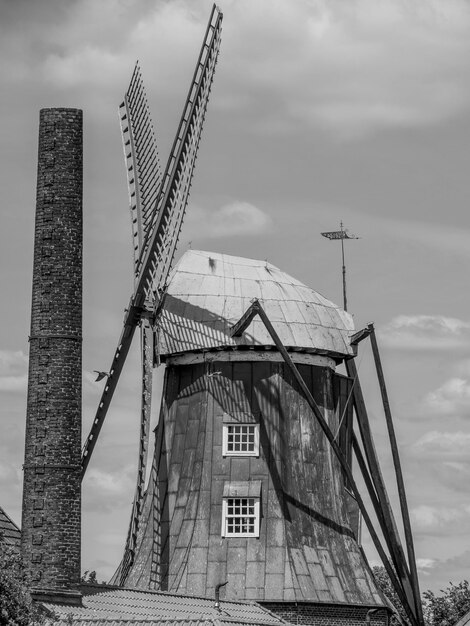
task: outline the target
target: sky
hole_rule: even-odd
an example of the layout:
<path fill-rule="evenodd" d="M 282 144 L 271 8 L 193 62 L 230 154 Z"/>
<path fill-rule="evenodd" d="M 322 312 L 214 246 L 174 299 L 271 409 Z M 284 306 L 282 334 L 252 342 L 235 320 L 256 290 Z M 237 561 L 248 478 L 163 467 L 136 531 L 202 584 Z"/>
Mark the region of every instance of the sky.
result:
<path fill-rule="evenodd" d="M 342 300 L 340 248 L 319 234 L 338 229 L 341 222 L 361 239 L 346 242 L 348 307 L 359 330 L 372 320 L 375 324 L 398 438 L 410 508 L 422 589 L 438 590 L 470 576 L 470 300 L 467 286 L 470 257 L 469 177 L 470 87 L 470 1 L 460 0 L 220 0 L 224 17 L 221 49 L 178 255 L 190 247 L 267 260 L 339 304 Z M 132 256 L 126 180 L 117 109 L 139 58 L 163 164 L 167 159 L 212 6 L 209 0 L 0 0 L 0 322 L 0 504 L 19 524 L 21 504 L 39 109 L 66 106 L 84 109 L 84 284 L 83 405 L 84 437 L 93 418 L 103 383 L 94 382 L 93 370 L 106 370 L 111 362 L 132 288 Z M 135 343 L 88 471 L 83 488 L 83 570 L 97 570 L 99 580 L 109 578 L 120 560 L 127 530 L 137 463 L 139 380 L 138 347 Z M 378 449 L 393 502 L 397 506 L 390 455 L 370 346 L 362 342 L 357 361 Z M 373 564 L 376 559 L 366 535 L 363 542 Z M 158 393 L 154 403 L 154 422 L 158 413 Z M 158 392 L 161 372 L 155 373 Z"/>

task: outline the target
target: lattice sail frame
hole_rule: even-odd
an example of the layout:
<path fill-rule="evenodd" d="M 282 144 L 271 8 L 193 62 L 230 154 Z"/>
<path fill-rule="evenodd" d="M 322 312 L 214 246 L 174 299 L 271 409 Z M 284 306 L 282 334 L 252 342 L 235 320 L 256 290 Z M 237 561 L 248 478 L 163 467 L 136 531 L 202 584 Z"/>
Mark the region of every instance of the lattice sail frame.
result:
<path fill-rule="evenodd" d="M 141 395 L 141 413 L 138 460 L 136 485 L 124 553 L 120 569 L 120 577 L 119 584 L 123 584 L 128 572 L 134 561 L 135 552 L 143 509 L 146 482 L 149 438 L 150 430 L 153 366 L 154 334 L 148 320 L 143 320 L 141 331 L 142 384 Z"/>
<path fill-rule="evenodd" d="M 156 205 L 161 185 L 162 176 L 154 128 L 151 117 L 140 67 L 137 61 L 129 86 L 119 110 L 122 139 L 128 183 L 129 204 L 131 220 L 134 269 L 134 277 L 137 278 L 136 269 L 141 253 L 143 243 L 156 217 Z M 138 463 L 136 485 L 124 555 L 121 570 L 124 574 L 132 564 L 142 510 L 146 478 L 146 470 L 150 427 L 153 365 L 153 332 L 148 319 L 143 319 L 141 323 L 141 350 L 142 372 L 141 408 Z"/>
<path fill-rule="evenodd" d="M 154 213 L 156 218 L 143 242 L 142 251 L 136 269 L 136 305 L 146 300 L 155 302 L 160 300 L 173 262 L 189 195 L 192 177 L 219 51 L 221 39 L 222 14 L 214 5 L 183 113 L 163 177 L 163 180 Z"/>
<path fill-rule="evenodd" d="M 145 88 L 143 82 L 139 63 L 137 62 L 127 91 L 119 110 L 123 146 L 127 172 L 133 243 L 134 271 L 135 276 L 141 252 L 142 244 L 151 227 L 151 223 L 155 218 L 155 207 L 160 189 L 162 176 L 154 128 L 151 118 Z"/>

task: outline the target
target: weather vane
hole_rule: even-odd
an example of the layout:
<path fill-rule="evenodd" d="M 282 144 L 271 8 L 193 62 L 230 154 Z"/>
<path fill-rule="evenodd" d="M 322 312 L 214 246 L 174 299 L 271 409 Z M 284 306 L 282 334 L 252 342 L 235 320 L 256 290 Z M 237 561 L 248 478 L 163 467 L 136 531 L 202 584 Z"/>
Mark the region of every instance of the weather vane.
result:
<path fill-rule="evenodd" d="M 340 225 L 340 230 L 338 231 L 322 232 L 321 235 L 331 240 L 341 240 L 342 260 L 342 267 L 343 289 L 343 300 L 344 310 L 347 311 L 346 279 L 346 268 L 345 264 L 344 243 L 344 239 L 359 239 L 359 237 L 348 233 L 347 229 L 343 229 L 343 223 L 341 220 Z"/>

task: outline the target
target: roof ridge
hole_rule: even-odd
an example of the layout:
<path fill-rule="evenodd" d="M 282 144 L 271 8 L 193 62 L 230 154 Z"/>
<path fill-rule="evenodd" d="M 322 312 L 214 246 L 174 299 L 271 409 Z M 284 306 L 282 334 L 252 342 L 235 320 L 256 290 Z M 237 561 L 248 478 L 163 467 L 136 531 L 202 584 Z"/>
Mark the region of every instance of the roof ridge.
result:
<path fill-rule="evenodd" d="M 20 528 L 9 515 L 8 515 L 3 507 L 0 506 L 0 514 L 3 514 L 7 520 L 8 521 L 15 527 L 15 529 L 21 532 Z"/>
<path fill-rule="evenodd" d="M 157 595 L 162 595 L 181 598 L 188 598 L 198 600 L 203 600 L 207 602 L 214 602 L 214 598 L 198 595 L 185 594 L 163 590 L 140 589 L 133 587 L 123 587 L 103 584 L 103 591 L 128 591 L 138 593 Z M 222 600 L 221 598 L 220 603 L 231 604 L 238 604 L 244 606 L 254 606 L 252 605 L 260 606 L 255 600 Z M 102 585 L 98 584 L 93 587 L 99 587 Z"/>

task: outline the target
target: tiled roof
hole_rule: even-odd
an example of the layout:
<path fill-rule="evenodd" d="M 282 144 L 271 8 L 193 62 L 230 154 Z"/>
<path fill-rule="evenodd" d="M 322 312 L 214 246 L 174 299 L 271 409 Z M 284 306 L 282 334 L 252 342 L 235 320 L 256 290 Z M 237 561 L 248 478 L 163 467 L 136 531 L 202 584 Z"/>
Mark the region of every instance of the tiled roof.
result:
<path fill-rule="evenodd" d="M 72 626 L 98 626 L 102 624 L 109 626 L 122 626 L 127 623 L 136 626 L 149 626 L 153 624 L 161 626 L 200 626 L 226 624 L 233 626 L 244 625 L 274 626 L 286 623 L 267 610 L 252 602 L 220 601 L 220 610 L 214 606 L 214 599 L 152 591 L 113 588 L 97 586 L 86 586 L 83 590 L 83 606 L 79 607 L 67 605 L 44 603 L 45 608 L 57 616 L 59 625 Z"/>
<path fill-rule="evenodd" d="M 21 533 L 19 528 L 0 506 L 0 542 L 14 547 L 19 548 L 20 544 L 21 537 Z"/>
<path fill-rule="evenodd" d="M 158 339 L 161 356 L 189 351 L 226 347 L 273 346 L 273 341 L 260 319 L 256 317 L 240 338 L 231 338 L 230 329 L 242 316 L 255 298 L 259 300 L 285 346 L 293 349 L 338 355 L 353 355 L 349 339 L 354 330 L 352 317 L 342 309 L 299 281 L 267 262 L 202 251 L 188 250 L 175 267 L 170 278 L 159 327 Z"/>
<path fill-rule="evenodd" d="M 268 622 L 256 620 L 242 621 L 231 618 L 218 617 L 206 618 L 202 617 L 194 619 L 168 619 L 134 620 L 129 619 L 119 620 L 108 620 L 104 619 L 92 620 L 87 620 L 75 619 L 70 621 L 63 619 L 54 622 L 54 626 L 149 626 L 265 626 L 274 622 Z M 282 624 L 287 623 L 279 621 L 273 623 Z"/>

